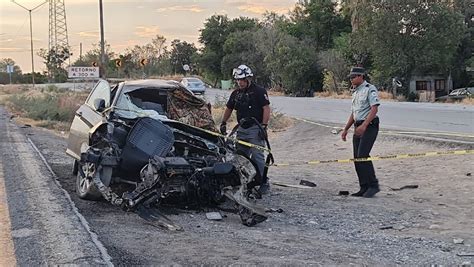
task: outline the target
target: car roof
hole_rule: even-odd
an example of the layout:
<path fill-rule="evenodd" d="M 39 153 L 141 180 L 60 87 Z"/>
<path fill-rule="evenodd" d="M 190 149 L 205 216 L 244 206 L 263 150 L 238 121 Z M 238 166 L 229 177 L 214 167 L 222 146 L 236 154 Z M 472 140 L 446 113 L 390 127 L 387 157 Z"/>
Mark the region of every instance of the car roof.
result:
<path fill-rule="evenodd" d="M 137 80 L 123 81 L 124 85 L 129 86 L 151 87 L 162 87 L 167 88 L 171 87 L 176 88 L 174 87 L 179 87 L 179 85 L 176 81 L 172 80 L 152 79 L 147 79 L 143 80 Z"/>
<path fill-rule="evenodd" d="M 122 82 L 125 92 L 133 91 L 140 88 L 148 88 L 169 89 L 174 89 L 182 87 L 178 82 L 172 80 L 150 79 L 147 79 L 143 80 L 134 80 L 126 81 Z"/>

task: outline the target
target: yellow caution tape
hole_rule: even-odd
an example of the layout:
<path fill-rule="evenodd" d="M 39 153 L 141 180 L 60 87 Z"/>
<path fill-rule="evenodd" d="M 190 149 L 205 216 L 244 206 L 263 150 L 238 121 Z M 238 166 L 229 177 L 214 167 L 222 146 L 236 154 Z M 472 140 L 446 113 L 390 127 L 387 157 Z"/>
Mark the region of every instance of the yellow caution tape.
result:
<path fill-rule="evenodd" d="M 215 132 L 205 129 L 201 128 L 188 124 L 186 124 L 186 125 L 196 129 L 198 129 L 214 136 L 229 139 L 237 143 L 248 147 L 257 149 L 262 151 L 266 151 L 271 154 L 271 150 L 267 148 L 244 141 L 238 139 L 233 137 L 231 137 Z"/>
<path fill-rule="evenodd" d="M 201 128 L 188 124 L 178 121 L 179 122 L 193 128 L 203 131 L 212 135 L 224 138 L 229 139 L 237 143 L 248 147 L 257 149 L 262 151 L 266 151 L 271 154 L 271 150 L 265 147 L 260 146 L 244 141 L 237 139 L 238 138 L 229 137 L 225 135 L 205 129 Z M 112 109 L 113 108 L 117 108 L 116 106 L 112 106 L 103 111 L 103 113 L 104 113 Z"/>
<path fill-rule="evenodd" d="M 362 162 L 379 160 L 396 159 L 402 159 L 424 157 L 432 156 L 449 155 L 459 155 L 474 154 L 474 150 L 457 150 L 455 151 L 432 152 L 420 153 L 414 153 L 395 155 L 380 156 L 361 158 L 342 159 L 326 160 L 321 160 L 307 161 L 287 163 L 276 163 L 272 166 L 280 167 L 310 165 L 329 163 L 341 163 Z"/>

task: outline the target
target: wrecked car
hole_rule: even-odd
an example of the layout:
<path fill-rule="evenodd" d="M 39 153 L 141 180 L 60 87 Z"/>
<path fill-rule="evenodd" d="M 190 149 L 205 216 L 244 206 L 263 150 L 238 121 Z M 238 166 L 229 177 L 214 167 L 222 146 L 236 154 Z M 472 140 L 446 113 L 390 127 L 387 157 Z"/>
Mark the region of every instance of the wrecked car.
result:
<path fill-rule="evenodd" d="M 74 159 L 73 172 L 76 176 L 76 192 L 80 198 L 90 200 L 105 199 L 111 203 L 128 211 L 134 211 L 143 218 L 160 226 L 175 230 L 181 229 L 160 212 L 160 205 L 174 205 L 182 207 L 192 207 L 211 206 L 230 201 L 235 207 L 234 211 L 239 214 L 243 224 L 251 226 L 267 219 L 264 209 L 256 204 L 258 192 L 253 188 L 261 181 L 255 166 L 248 158 L 239 154 L 231 140 L 216 133 L 210 106 L 176 81 L 153 80 L 125 81 L 111 87 L 107 81 L 99 80 L 85 101 L 76 112 L 70 130 L 66 153 Z"/>

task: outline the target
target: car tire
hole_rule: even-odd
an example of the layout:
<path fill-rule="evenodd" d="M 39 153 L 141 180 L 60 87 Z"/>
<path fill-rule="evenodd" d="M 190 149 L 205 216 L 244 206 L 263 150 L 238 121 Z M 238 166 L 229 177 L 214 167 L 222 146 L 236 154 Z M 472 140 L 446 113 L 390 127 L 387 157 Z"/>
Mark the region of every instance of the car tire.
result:
<path fill-rule="evenodd" d="M 72 173 L 73 175 L 77 175 L 78 173 L 79 164 L 77 160 L 74 160 L 73 165 Z"/>
<path fill-rule="evenodd" d="M 89 200 L 98 200 L 102 198 L 102 195 L 95 185 L 92 180 L 92 176 L 95 172 L 95 167 L 93 163 L 88 163 L 84 164 L 78 164 L 78 167 L 82 169 L 82 171 L 78 170 L 76 178 L 76 192 L 78 196 L 82 199 Z"/>

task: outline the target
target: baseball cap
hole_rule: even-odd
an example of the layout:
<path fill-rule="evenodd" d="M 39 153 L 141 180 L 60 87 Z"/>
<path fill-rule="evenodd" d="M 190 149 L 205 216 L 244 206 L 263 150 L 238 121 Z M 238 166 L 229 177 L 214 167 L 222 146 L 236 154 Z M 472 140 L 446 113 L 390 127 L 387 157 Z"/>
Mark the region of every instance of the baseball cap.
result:
<path fill-rule="evenodd" d="M 352 67 L 350 71 L 350 75 L 349 73 L 348 77 L 359 75 L 365 75 L 365 69 L 362 67 Z"/>

